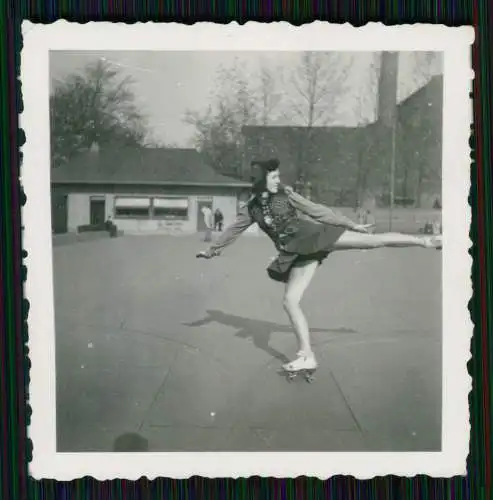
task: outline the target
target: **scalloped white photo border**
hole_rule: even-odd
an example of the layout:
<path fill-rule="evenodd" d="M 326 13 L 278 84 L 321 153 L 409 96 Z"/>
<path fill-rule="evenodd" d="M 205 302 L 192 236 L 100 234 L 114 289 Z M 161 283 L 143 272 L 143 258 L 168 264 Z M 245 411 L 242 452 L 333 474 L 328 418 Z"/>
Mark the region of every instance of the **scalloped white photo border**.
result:
<path fill-rule="evenodd" d="M 294 477 L 304 475 L 323 479 L 341 474 L 363 479 L 384 475 L 413 476 L 420 473 L 440 478 L 466 474 L 470 427 L 468 397 L 472 385 L 467 370 L 473 326 L 468 309 L 472 291 L 469 228 L 472 215 L 468 201 L 471 163 L 469 143 L 472 106 L 469 94 L 472 88 L 471 46 L 474 40 L 473 27 L 453 28 L 435 25 L 410 25 L 390 27 L 375 22 L 359 28 L 318 22 L 296 27 L 286 22 L 268 24 L 249 22 L 245 25 L 200 23 L 190 26 L 175 24 L 140 23 L 131 25 L 105 22 L 82 24 L 59 21 L 50 25 L 34 24 L 25 20 L 22 27 L 21 78 L 24 110 L 20 117 L 20 125 L 26 135 L 21 170 L 21 182 L 28 200 L 22 211 L 23 247 L 28 253 L 25 263 L 28 269 L 24 292 L 30 303 L 28 322 L 30 369 L 29 404 L 33 410 L 28 435 L 33 445 L 33 459 L 29 466 L 30 475 L 36 479 L 49 478 L 68 480 L 88 476 L 101 480 L 120 478 L 135 480 L 143 476 L 152 479 L 156 477 L 186 478 L 196 475 L 207 477 L 246 477 L 253 476 Z M 330 51 L 443 51 L 444 86 L 442 174 L 443 180 L 443 321 L 442 452 L 300 453 L 222 453 L 56 453 L 55 376 L 55 340 L 50 185 L 49 68 L 50 50 L 100 50 L 289 51 L 319 50 Z"/>

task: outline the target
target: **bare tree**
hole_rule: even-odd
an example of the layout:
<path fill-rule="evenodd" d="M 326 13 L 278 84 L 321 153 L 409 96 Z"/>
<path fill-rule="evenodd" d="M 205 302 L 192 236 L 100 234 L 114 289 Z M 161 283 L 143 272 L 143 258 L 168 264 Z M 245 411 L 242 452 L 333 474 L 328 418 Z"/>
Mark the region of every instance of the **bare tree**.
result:
<path fill-rule="evenodd" d="M 50 97 L 50 122 L 53 165 L 60 164 L 78 152 L 89 149 L 94 142 L 101 146 L 110 145 L 142 145 L 146 134 L 145 119 L 135 104 L 135 97 L 131 88 L 132 80 L 122 76 L 119 71 L 101 59 L 86 67 L 82 74 L 71 75 L 64 81 L 60 82 Z"/>
<path fill-rule="evenodd" d="M 243 141 L 242 130 L 245 125 L 257 123 L 257 110 L 255 93 L 250 84 L 245 69 L 236 61 L 231 67 L 221 67 L 218 71 L 216 77 L 216 89 L 211 98 L 211 104 L 205 112 L 201 113 L 188 110 L 185 115 L 185 122 L 195 127 L 195 145 L 204 156 L 205 160 L 217 171 L 223 174 L 233 176 L 241 176 L 241 171 L 243 152 Z"/>
<path fill-rule="evenodd" d="M 300 62 L 291 77 L 291 83 L 295 95 L 287 104 L 285 116 L 301 123 L 303 127 L 299 129 L 300 140 L 292 144 L 293 154 L 297 167 L 296 175 L 300 184 L 304 183 L 309 175 L 310 165 L 315 161 L 319 154 L 314 140 L 313 127 L 318 126 L 325 126 L 336 118 L 337 110 L 337 105 L 346 88 L 346 80 L 349 68 L 349 64 L 340 53 L 330 52 L 323 53 L 317 52 L 304 52 Z"/>
<path fill-rule="evenodd" d="M 356 194 L 356 202 L 361 205 L 365 200 L 368 195 L 368 184 L 371 171 L 371 162 L 367 160 L 371 154 L 373 142 L 366 129 L 369 123 L 369 115 L 377 115 L 377 108 L 378 81 L 380 70 L 380 55 L 377 53 L 373 53 L 369 62 L 364 83 L 359 88 L 353 100 L 353 107 L 360 126 L 360 132 L 355 137 L 357 140 L 355 147 L 357 154 L 357 161 L 356 184 L 355 188 Z M 373 112 L 369 113 L 370 108 Z"/>
<path fill-rule="evenodd" d="M 279 104 L 281 99 L 279 94 L 276 91 L 276 82 L 273 72 L 267 67 L 262 65 L 259 75 L 259 84 L 256 93 L 258 97 L 256 105 L 258 120 L 263 126 L 267 126 L 271 119 L 274 111 Z"/>
<path fill-rule="evenodd" d="M 195 127 L 195 145 L 202 154 L 207 163 L 220 173 L 234 176 L 238 175 L 241 164 L 240 152 L 238 147 L 237 126 L 234 115 L 228 107 L 223 103 L 218 103 L 216 110 L 209 106 L 207 111 L 203 113 L 199 113 L 188 111 L 185 117 L 185 121 Z"/>
<path fill-rule="evenodd" d="M 246 68 L 236 59 L 231 67 L 220 67 L 216 76 L 216 87 L 215 102 L 217 107 L 222 107 L 222 113 L 226 108 L 231 115 L 235 123 L 242 126 L 255 122 L 257 115 L 257 106 L 256 102 L 255 91 L 250 83 L 250 79 Z"/>
<path fill-rule="evenodd" d="M 300 120 L 302 125 L 308 128 L 319 125 L 326 125 L 335 118 L 337 104 L 346 87 L 345 81 L 349 70 L 349 66 L 340 53 L 332 53 L 304 52 L 299 65 L 293 73 L 291 80 L 296 96 L 290 104 L 290 112 L 292 117 Z"/>

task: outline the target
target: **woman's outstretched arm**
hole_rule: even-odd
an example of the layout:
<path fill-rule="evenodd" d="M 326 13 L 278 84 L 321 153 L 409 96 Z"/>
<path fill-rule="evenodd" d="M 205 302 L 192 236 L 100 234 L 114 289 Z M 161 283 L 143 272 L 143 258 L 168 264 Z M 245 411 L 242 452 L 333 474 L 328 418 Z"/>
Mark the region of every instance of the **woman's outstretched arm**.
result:
<path fill-rule="evenodd" d="M 197 257 L 204 257 L 209 258 L 219 254 L 225 248 L 230 245 L 246 230 L 252 225 L 254 221 L 251 218 L 246 207 L 238 215 L 234 223 L 227 227 L 219 238 L 213 243 L 209 247 L 205 252 L 200 252 Z"/>
<path fill-rule="evenodd" d="M 346 228 L 346 229 L 358 232 L 367 232 L 370 225 L 362 225 L 358 224 L 349 218 L 340 213 L 335 211 L 324 205 L 312 202 L 297 193 L 290 187 L 284 187 L 291 203 L 295 208 L 318 222 L 335 226 Z"/>

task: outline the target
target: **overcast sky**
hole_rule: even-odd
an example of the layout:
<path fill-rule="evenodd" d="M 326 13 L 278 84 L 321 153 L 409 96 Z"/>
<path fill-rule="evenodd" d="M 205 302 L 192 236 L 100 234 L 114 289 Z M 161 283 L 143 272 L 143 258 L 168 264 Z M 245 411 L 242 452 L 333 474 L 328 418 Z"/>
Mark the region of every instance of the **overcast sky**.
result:
<path fill-rule="evenodd" d="M 73 73 L 82 71 L 87 64 L 104 58 L 126 75 L 130 75 L 135 82 L 133 88 L 138 105 L 147 117 L 152 135 L 160 142 L 191 147 L 194 129 L 182 121 L 186 110 L 204 111 L 211 102 L 210 96 L 215 91 L 217 70 L 222 66 L 229 67 L 236 62 L 254 76 L 263 65 L 271 68 L 275 74 L 278 91 L 297 99 L 289 85 L 289 76 L 300 61 L 301 52 L 190 52 L 149 51 L 143 52 L 119 51 L 79 52 L 52 52 L 50 62 L 51 87 Z M 347 54 L 351 62 L 344 99 L 339 99 L 336 124 L 350 126 L 374 118 L 375 100 L 371 91 L 372 79 L 369 69 L 375 54 L 367 52 Z M 422 55 L 411 53 L 401 53 L 399 59 L 399 77 L 398 100 L 405 98 L 423 85 L 431 75 L 441 72 L 441 59 L 438 55 L 430 66 L 423 67 Z M 285 117 L 273 116 L 273 124 L 292 124 Z M 355 101 L 367 95 L 363 108 L 356 111 Z"/>

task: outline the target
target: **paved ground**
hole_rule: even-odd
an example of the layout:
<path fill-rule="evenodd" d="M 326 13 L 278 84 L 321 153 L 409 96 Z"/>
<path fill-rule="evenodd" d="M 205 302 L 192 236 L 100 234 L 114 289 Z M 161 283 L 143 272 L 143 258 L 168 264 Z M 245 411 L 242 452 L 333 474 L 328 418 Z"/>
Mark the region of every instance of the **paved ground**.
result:
<path fill-rule="evenodd" d="M 130 236 L 54 248 L 57 343 L 57 397 L 58 445 L 60 451 L 113 451 L 117 438 L 129 433 L 116 447 L 120 449 L 147 448 L 151 451 L 283 451 L 438 450 L 441 442 L 441 252 L 418 249 L 381 250 L 332 254 L 320 270 L 304 299 L 320 367 L 313 385 L 300 380 L 290 383 L 276 373 L 281 361 L 293 355 L 297 345 L 281 306 L 283 286 L 268 280 L 264 269 L 273 253 L 270 243 L 263 238 L 244 236 L 220 258 L 208 261 L 194 259 L 195 252 L 203 247 L 198 237 Z M 148 441 L 139 444 L 138 435 Z"/>

